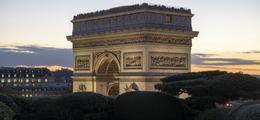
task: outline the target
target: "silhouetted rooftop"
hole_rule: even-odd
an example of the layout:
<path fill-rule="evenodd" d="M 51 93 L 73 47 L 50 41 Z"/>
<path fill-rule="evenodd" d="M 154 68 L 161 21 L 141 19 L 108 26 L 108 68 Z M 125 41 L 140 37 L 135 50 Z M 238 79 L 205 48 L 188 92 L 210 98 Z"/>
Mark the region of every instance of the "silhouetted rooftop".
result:
<path fill-rule="evenodd" d="M 146 3 L 142 3 L 144 4 L 137 4 L 128 6 L 124 6 L 112 8 L 107 10 L 104 10 L 93 12 L 81 14 L 79 14 L 75 16 L 74 15 L 74 20 L 79 19 L 92 17 L 111 14 L 117 13 L 130 11 L 135 10 L 146 9 L 159 10 L 172 12 L 188 14 L 191 14 L 191 10 L 190 9 L 180 8 L 171 7 L 167 7 L 163 5 L 153 5 Z"/>

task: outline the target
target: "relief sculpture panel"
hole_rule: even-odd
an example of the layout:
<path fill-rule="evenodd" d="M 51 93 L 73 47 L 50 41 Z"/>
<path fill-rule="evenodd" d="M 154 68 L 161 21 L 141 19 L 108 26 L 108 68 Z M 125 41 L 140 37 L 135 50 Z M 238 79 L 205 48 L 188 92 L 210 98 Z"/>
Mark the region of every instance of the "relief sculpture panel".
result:
<path fill-rule="evenodd" d="M 154 52 L 150 52 L 149 55 L 149 63 L 150 69 L 188 69 L 188 54 L 182 53 L 166 53 Z"/>
<path fill-rule="evenodd" d="M 75 70 L 90 70 L 90 55 L 78 55 L 80 56 L 76 56 L 75 59 Z"/>
<path fill-rule="evenodd" d="M 142 65 L 143 59 L 142 61 L 143 57 L 142 52 L 130 52 L 128 53 L 124 53 L 124 69 L 142 69 Z"/>

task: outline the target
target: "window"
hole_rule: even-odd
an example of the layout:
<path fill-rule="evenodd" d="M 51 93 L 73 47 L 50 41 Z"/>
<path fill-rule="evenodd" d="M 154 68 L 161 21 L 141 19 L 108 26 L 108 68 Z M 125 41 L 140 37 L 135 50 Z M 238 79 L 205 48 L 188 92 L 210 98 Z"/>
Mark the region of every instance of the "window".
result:
<path fill-rule="evenodd" d="M 8 79 L 8 83 L 12 82 L 10 81 L 12 80 Z"/>
<path fill-rule="evenodd" d="M 6 81 L 3 79 L 1 79 L 1 83 L 4 83 Z"/>
<path fill-rule="evenodd" d="M 38 79 L 38 82 L 41 82 L 41 79 Z"/>
<path fill-rule="evenodd" d="M 26 83 L 30 82 L 29 81 L 29 79 L 26 79 Z"/>
<path fill-rule="evenodd" d="M 45 82 L 48 82 L 48 79 L 45 79 Z"/>
<path fill-rule="evenodd" d="M 16 73 L 15 75 L 14 73 L 14 77 L 17 77 Z"/>
<path fill-rule="evenodd" d="M 172 16 L 170 15 L 166 15 L 165 22 L 168 23 L 172 23 Z"/>
<path fill-rule="evenodd" d="M 2 77 L 4 77 L 4 74 L 2 74 Z"/>

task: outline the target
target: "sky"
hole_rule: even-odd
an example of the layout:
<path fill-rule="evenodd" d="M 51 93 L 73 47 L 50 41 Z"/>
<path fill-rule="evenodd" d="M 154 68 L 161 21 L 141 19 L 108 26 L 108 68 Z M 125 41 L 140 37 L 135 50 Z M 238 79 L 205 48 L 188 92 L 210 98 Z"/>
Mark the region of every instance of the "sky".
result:
<path fill-rule="evenodd" d="M 240 71 L 254 73 L 260 73 L 260 18 L 258 11 L 260 11 L 260 0 L 91 0 L 7 0 L 0 0 L 0 58 L 5 60 L 0 60 L 0 66 L 7 65 L 27 64 L 30 65 L 54 65 L 71 66 L 72 60 L 67 60 L 62 63 L 57 62 L 67 55 L 67 59 L 72 59 L 71 54 L 71 43 L 66 40 L 66 36 L 71 35 L 72 31 L 72 25 L 71 21 L 74 15 L 126 5 L 146 3 L 159 4 L 169 6 L 189 8 L 195 16 L 192 19 L 193 30 L 200 32 L 197 38 L 193 38 L 192 57 L 192 69 L 196 71 L 212 69 L 217 69 L 233 71 Z M 62 50 L 69 52 L 62 57 L 57 58 L 53 56 L 53 59 L 40 62 L 36 62 L 40 54 L 43 54 L 50 49 L 62 55 Z M 24 58 L 22 59 L 27 59 L 22 62 L 17 60 L 20 54 L 31 57 Z M 12 62 L 8 59 L 14 59 Z M 40 55 L 44 58 L 45 55 Z"/>

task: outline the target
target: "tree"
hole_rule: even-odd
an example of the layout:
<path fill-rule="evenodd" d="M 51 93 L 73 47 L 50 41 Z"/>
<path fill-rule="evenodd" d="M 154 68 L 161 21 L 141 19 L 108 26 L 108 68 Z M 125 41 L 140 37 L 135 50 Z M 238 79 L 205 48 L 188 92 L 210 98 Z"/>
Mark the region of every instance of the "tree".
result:
<path fill-rule="evenodd" d="M 246 74 L 238 73 L 229 73 L 221 71 L 206 71 L 208 72 L 186 73 L 177 75 L 162 79 L 163 84 L 156 84 L 155 88 L 163 92 L 171 95 L 176 96 L 184 92 L 189 94 L 192 96 L 189 98 L 184 100 L 185 103 L 194 109 L 203 110 L 215 107 L 215 103 L 223 104 L 227 102 L 232 100 L 243 99 L 260 99 L 260 80 L 252 76 Z"/>
<path fill-rule="evenodd" d="M 109 98 L 99 94 L 87 92 L 81 93 L 76 93 L 65 95 L 60 97 L 52 98 L 49 97 L 45 98 L 39 98 L 32 102 L 31 109 L 31 119 L 34 120 L 108 120 L 112 119 L 112 116 L 114 99 Z"/>
<path fill-rule="evenodd" d="M 12 120 L 15 114 L 12 109 L 2 102 L 0 102 L 0 120 Z"/>
<path fill-rule="evenodd" d="M 174 97 L 164 94 L 157 92 L 140 91 L 137 91 L 133 92 L 127 92 L 121 95 L 116 99 L 115 104 L 115 115 L 117 119 L 118 120 L 193 120 L 194 114 L 186 105 L 182 103 L 182 101 L 175 97 Z"/>

